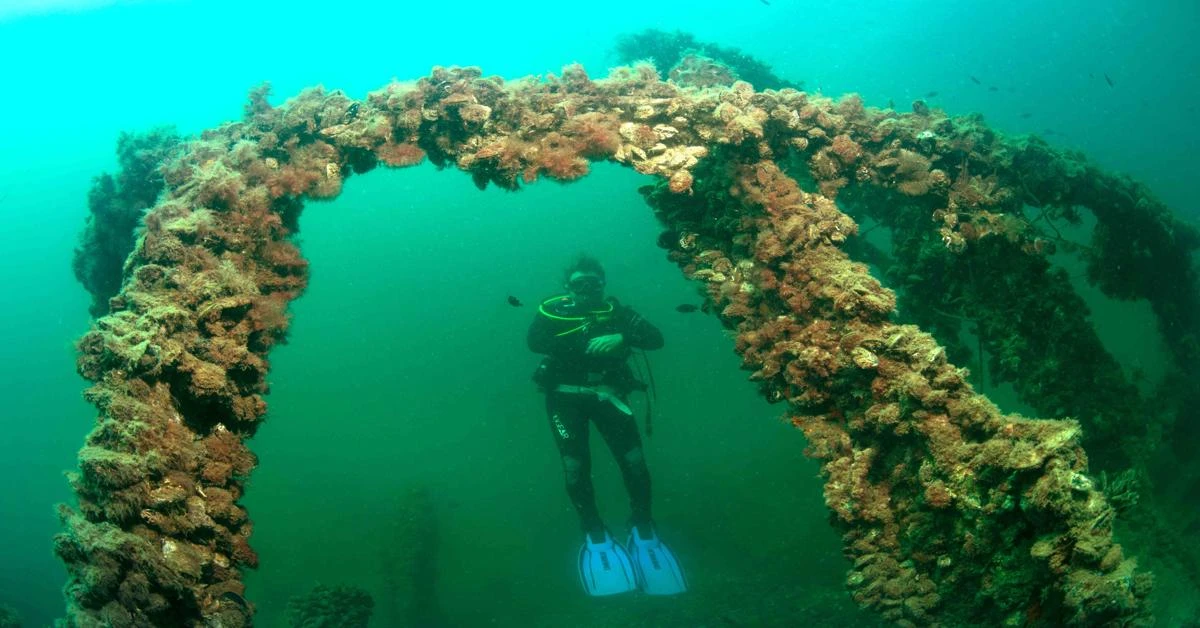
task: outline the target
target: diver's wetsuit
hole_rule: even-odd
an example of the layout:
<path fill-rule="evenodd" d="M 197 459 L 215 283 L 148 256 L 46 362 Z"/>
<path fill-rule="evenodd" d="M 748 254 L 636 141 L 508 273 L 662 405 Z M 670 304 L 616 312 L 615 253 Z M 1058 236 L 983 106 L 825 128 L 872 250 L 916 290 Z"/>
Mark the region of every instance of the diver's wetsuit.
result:
<path fill-rule="evenodd" d="M 633 524 L 644 530 L 651 522 L 651 484 L 635 419 L 627 405 L 629 392 L 640 387 L 627 362 L 632 348 L 655 349 L 663 347 L 663 337 L 659 330 L 633 311 L 610 298 L 611 311 L 598 313 L 585 310 L 565 296 L 543 301 L 542 310 L 564 319 L 554 319 L 539 312 L 528 332 L 528 345 L 532 351 L 547 355 L 534 378 L 546 394 L 546 407 L 551 429 L 561 455 L 568 494 L 580 517 L 585 533 L 598 535 L 604 527 L 596 506 L 592 480 L 588 420 L 594 423 L 619 465 L 631 502 Z M 625 341 L 617 351 L 601 355 L 588 355 L 586 349 L 591 338 L 614 333 L 622 333 Z M 590 388 L 612 393 L 616 404 L 589 392 Z"/>

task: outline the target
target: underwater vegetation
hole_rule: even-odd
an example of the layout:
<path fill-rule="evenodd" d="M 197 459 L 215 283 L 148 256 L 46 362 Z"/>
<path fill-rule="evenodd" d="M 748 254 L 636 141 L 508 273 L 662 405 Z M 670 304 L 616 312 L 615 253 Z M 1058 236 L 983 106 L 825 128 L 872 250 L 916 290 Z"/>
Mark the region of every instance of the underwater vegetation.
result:
<path fill-rule="evenodd" d="M 76 277 L 94 298 L 89 312 L 96 317 L 108 312 L 108 302 L 120 289 L 124 262 L 134 246 L 134 231 L 146 210 L 153 206 L 164 185 L 159 168 L 170 156 L 182 140 L 172 127 L 161 127 L 142 134 L 122 133 L 116 146 L 121 171 L 114 177 L 106 173 L 95 177 L 88 198 L 89 215 L 73 257 L 73 268 Z"/>
<path fill-rule="evenodd" d="M 757 90 L 748 82 L 697 87 L 664 80 L 653 66 L 639 63 L 594 81 L 579 65 L 539 79 L 507 81 L 472 68 L 438 68 L 414 83 L 393 82 L 358 101 L 317 87 L 272 107 L 265 87 L 252 91 L 243 120 L 209 130 L 163 162 L 163 192 L 139 229 L 118 292 L 79 344 L 78 371 L 93 383 L 85 395 L 100 411 L 72 479 L 79 511 L 64 506 L 56 550 L 68 567 L 67 619 L 72 625 L 249 625 L 254 607 L 242 599 L 241 569 L 258 564 L 248 540 L 253 527 L 239 500 L 256 459 L 245 444 L 267 411 L 263 397 L 270 349 L 287 334 L 289 302 L 304 292 L 309 268 L 291 238 L 305 200 L 336 197 L 346 178 L 380 166 L 401 167 L 428 161 L 468 172 L 476 186 L 515 189 L 544 177 L 567 182 L 586 175 L 591 161 L 612 160 L 658 179 L 641 191 L 665 227 L 658 244 L 703 290 L 707 305 L 736 336 L 735 348 L 767 400 L 784 404 L 825 474 L 825 498 L 850 566 L 845 585 L 856 602 L 898 625 L 1149 625 L 1152 577 L 1113 536 L 1119 506 L 1145 530 L 1125 541 L 1176 577 L 1196 581 L 1196 547 L 1152 547 L 1189 517 L 1131 497 L 1138 476 L 1183 487 L 1196 479 L 1154 433 L 1187 436 L 1196 407 L 1184 379 L 1168 381 L 1153 414 L 1096 339 L 1082 301 L 1047 259 L 1058 225 L 1086 208 L 1097 220 L 1087 255 L 1090 280 L 1115 297 L 1150 300 L 1180 374 L 1196 382 L 1198 277 L 1190 260 L 1200 238 L 1140 185 L 1032 138 L 1006 138 L 976 116 L 954 117 L 924 105 L 909 113 L 869 108 L 854 94 L 835 100 L 790 88 Z M 1013 383 L 1025 402 L 1053 419 L 1006 415 L 974 388 L 956 360 L 970 349 L 930 334 L 968 322 L 980 328 L 994 377 Z M 893 228 L 893 251 L 855 249 L 858 221 L 868 218 Z M 899 298 L 847 251 L 887 260 L 886 277 L 905 281 Z M 725 69 L 693 54 L 688 76 L 720 75 Z M 425 563 L 436 542 L 411 556 L 415 569 Z"/>
<path fill-rule="evenodd" d="M 6 605 L 0 604 L 0 628 L 21 628 L 22 625 L 19 614 L 13 609 Z"/>
<path fill-rule="evenodd" d="M 647 61 L 667 72 L 670 79 L 676 83 L 696 86 L 731 85 L 734 80 L 743 80 L 761 89 L 802 88 L 803 82 L 795 83 L 776 75 L 767 64 L 735 48 L 697 40 L 693 34 L 681 31 L 669 32 L 656 29 L 646 29 L 639 32 L 620 36 L 615 48 L 619 63 L 629 65 Z"/>
<path fill-rule="evenodd" d="M 334 586 L 317 585 L 314 589 L 305 595 L 293 597 L 288 603 L 287 611 L 288 625 L 293 628 L 367 628 L 373 612 L 374 603 L 370 595 L 364 590 L 348 586 Z"/>

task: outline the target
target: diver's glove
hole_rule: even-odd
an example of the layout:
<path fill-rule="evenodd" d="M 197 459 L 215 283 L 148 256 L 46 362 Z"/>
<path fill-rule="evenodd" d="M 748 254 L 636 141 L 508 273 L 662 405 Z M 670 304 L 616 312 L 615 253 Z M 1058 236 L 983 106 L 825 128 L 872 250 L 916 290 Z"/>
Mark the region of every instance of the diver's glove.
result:
<path fill-rule="evenodd" d="M 588 344 L 586 351 L 587 354 L 606 354 L 617 350 L 624 345 L 624 336 L 620 333 L 616 333 L 596 337 L 591 339 Z"/>

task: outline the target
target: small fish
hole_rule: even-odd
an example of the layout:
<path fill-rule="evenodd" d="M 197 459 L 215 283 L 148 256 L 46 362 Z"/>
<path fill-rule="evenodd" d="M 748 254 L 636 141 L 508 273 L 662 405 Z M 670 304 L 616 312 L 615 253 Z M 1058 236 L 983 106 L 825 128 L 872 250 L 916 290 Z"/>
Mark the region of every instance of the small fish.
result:
<path fill-rule="evenodd" d="M 981 81 L 976 77 L 972 75 L 968 77 L 973 83 L 977 84 L 981 84 Z"/>
<path fill-rule="evenodd" d="M 508 304 L 514 307 L 520 307 L 524 305 L 516 296 L 509 295 L 506 300 Z"/>
<path fill-rule="evenodd" d="M 760 0 L 761 3 L 768 6 L 770 5 L 770 2 L 767 0 Z"/>
<path fill-rule="evenodd" d="M 682 313 L 689 313 L 697 311 L 699 309 L 696 305 L 684 303 L 676 306 L 675 310 Z"/>
<path fill-rule="evenodd" d="M 1048 128 L 1044 129 L 1043 128 L 1042 134 L 1047 136 L 1051 136 L 1058 135 L 1060 134 L 1056 131 L 1052 129 Z"/>
<path fill-rule="evenodd" d="M 926 98 L 934 98 L 938 96 L 939 92 L 935 91 L 931 91 L 926 94 Z"/>
<path fill-rule="evenodd" d="M 1033 115 L 1029 112 L 1024 112 L 1020 114 L 1020 118 L 1027 119 L 1029 118 Z"/>
<path fill-rule="evenodd" d="M 1108 85 L 1115 88 L 1115 85 L 1113 81 L 1107 73 L 1104 73 L 1103 75 Z"/>
<path fill-rule="evenodd" d="M 895 103 L 893 99 L 889 99 L 887 105 L 888 109 L 895 109 Z"/>
<path fill-rule="evenodd" d="M 988 89 L 989 92 L 998 92 L 999 88 L 995 86 L 989 86 Z"/>
<path fill-rule="evenodd" d="M 219 598 L 225 600 L 232 602 L 248 609 L 248 605 L 244 598 L 238 594 L 231 591 L 228 591 L 220 594 Z"/>

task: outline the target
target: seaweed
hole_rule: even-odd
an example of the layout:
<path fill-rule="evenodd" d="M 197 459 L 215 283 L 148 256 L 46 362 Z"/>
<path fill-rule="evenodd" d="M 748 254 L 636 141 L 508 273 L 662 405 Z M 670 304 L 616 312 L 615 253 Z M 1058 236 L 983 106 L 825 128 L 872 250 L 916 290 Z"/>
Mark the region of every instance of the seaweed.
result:
<path fill-rule="evenodd" d="M 639 32 L 619 36 L 615 48 L 620 64 L 630 64 L 647 59 L 663 72 L 670 72 L 691 55 L 706 57 L 728 68 L 734 80 L 738 79 L 748 82 L 759 89 L 803 89 L 803 82 L 793 82 L 776 75 L 767 64 L 736 48 L 697 40 L 693 34 L 678 30 L 672 32 L 651 28 Z M 733 84 L 731 80 L 725 84 Z"/>
<path fill-rule="evenodd" d="M 125 260 L 134 247 L 136 229 L 145 211 L 153 206 L 164 185 L 160 169 L 180 145 L 181 139 L 172 126 L 154 128 L 144 133 L 121 133 L 117 143 L 119 170 L 116 176 L 104 172 L 95 177 L 88 195 L 89 214 L 74 252 L 72 264 L 76 278 L 93 297 L 89 311 L 95 318 L 109 312 L 108 300 L 117 294 L 121 285 Z"/>
<path fill-rule="evenodd" d="M 364 590 L 350 586 L 335 586 L 317 585 L 307 594 L 292 597 L 287 604 L 287 613 L 288 625 L 292 628 L 367 628 L 374 609 L 374 603 L 370 595 Z"/>

